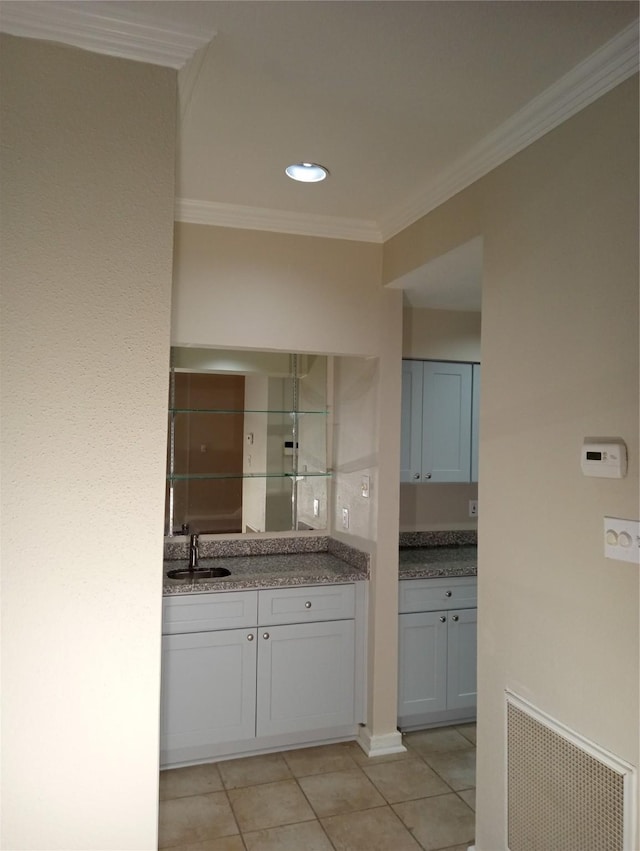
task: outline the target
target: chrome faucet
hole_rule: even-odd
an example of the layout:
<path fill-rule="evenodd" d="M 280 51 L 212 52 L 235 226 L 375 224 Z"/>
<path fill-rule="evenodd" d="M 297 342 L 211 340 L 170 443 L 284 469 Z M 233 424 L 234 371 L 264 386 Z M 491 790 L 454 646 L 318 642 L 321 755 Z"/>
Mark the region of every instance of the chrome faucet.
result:
<path fill-rule="evenodd" d="M 198 566 L 199 551 L 198 534 L 190 534 L 189 553 L 189 570 L 195 570 Z"/>

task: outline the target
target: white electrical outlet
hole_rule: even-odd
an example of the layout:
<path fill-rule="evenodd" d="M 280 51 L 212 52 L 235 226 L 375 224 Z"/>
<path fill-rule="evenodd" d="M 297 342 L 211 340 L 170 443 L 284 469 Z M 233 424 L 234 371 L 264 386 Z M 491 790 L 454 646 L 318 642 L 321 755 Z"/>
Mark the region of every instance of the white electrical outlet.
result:
<path fill-rule="evenodd" d="M 313 516 L 315 517 L 319 517 L 320 509 L 320 503 L 319 499 L 315 498 L 313 500 Z"/>
<path fill-rule="evenodd" d="M 342 508 L 342 528 L 346 530 L 347 529 L 349 528 L 349 509 L 347 508 Z"/>
<path fill-rule="evenodd" d="M 478 517 L 478 500 L 469 500 L 468 509 L 469 517 Z"/>
<path fill-rule="evenodd" d="M 631 562 L 635 564 L 640 564 L 640 522 L 616 518 L 604 517 L 604 553 L 606 558 Z"/>
<path fill-rule="evenodd" d="M 361 479 L 361 496 L 364 498 L 369 498 L 370 494 L 370 477 L 367 475 L 363 475 Z"/>

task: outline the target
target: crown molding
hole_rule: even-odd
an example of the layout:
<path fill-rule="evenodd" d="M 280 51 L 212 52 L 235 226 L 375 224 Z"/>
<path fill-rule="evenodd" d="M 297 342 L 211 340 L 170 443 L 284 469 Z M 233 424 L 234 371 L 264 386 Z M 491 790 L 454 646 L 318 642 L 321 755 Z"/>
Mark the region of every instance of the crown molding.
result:
<path fill-rule="evenodd" d="M 169 24 L 148 23 L 134 14 L 118 8 L 118 4 L 103 5 L 99 2 L 64 2 L 35 0 L 31 2 L 2 2 L 0 9 L 0 30 L 12 35 L 58 42 L 98 53 L 179 69 L 187 63 L 196 51 L 211 41 L 216 32 L 175 23 Z"/>
<path fill-rule="evenodd" d="M 382 236 L 375 222 L 371 221 L 322 215 L 306 214 L 246 206 L 177 198 L 175 208 L 175 220 L 181 222 L 266 231 L 368 242 L 382 243 Z"/>
<path fill-rule="evenodd" d="M 626 28 L 523 107 L 441 173 L 438 178 L 380 220 L 379 227 L 385 241 L 433 210 L 627 79 L 638 71 L 639 32 L 637 20 Z"/>

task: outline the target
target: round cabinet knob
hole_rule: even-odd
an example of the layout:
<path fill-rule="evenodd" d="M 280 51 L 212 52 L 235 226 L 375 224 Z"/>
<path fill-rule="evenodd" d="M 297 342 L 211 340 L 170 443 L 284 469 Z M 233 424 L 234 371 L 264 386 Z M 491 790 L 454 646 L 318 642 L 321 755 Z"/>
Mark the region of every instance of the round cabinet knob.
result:
<path fill-rule="evenodd" d="M 304 605 L 306 609 L 310 609 L 312 607 L 312 603 L 310 601 L 306 601 Z"/>
<path fill-rule="evenodd" d="M 445 623 L 446 621 L 446 617 L 441 615 L 439 619 L 441 623 Z"/>
<path fill-rule="evenodd" d="M 447 597 L 451 597 L 452 596 L 452 592 L 449 590 L 448 589 L 445 593 L 446 598 Z"/>
<path fill-rule="evenodd" d="M 419 473 L 415 473 L 414 475 L 413 473 L 413 479 L 416 480 L 420 479 L 420 475 Z"/>
<path fill-rule="evenodd" d="M 454 622 L 456 622 L 460 619 L 459 618 L 457 615 L 455 615 L 451 617 Z"/>
<path fill-rule="evenodd" d="M 254 636 L 253 634 L 249 634 L 247 637 L 248 642 L 249 641 L 253 641 L 254 640 Z"/>
<path fill-rule="evenodd" d="M 263 635 L 263 639 L 269 639 L 270 636 L 268 632 L 265 632 Z"/>
<path fill-rule="evenodd" d="M 424 479 L 428 480 L 431 479 L 431 474 L 425 474 L 424 477 Z"/>

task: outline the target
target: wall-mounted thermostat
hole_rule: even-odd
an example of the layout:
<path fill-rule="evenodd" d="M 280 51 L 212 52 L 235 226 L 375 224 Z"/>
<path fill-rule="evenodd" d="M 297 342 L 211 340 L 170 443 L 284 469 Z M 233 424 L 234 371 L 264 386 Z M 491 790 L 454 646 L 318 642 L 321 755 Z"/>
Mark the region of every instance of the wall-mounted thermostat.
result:
<path fill-rule="evenodd" d="M 581 467 L 584 474 L 588 476 L 615 478 L 621 478 L 625 476 L 627 471 L 627 453 L 626 444 L 621 439 L 610 439 L 586 438 L 583 444 L 581 455 Z"/>

